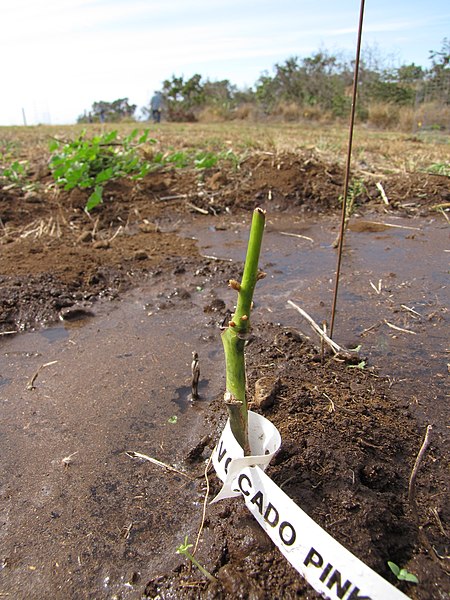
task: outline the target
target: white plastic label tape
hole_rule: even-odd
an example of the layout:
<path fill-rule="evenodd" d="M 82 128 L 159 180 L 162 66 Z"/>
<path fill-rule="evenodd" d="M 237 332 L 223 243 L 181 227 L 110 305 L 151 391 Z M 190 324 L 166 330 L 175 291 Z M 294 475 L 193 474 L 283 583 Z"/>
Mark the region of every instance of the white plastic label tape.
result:
<path fill-rule="evenodd" d="M 292 501 L 263 471 L 281 444 L 280 434 L 272 423 L 260 415 L 249 411 L 249 441 L 252 455 L 244 457 L 242 449 L 235 439 L 228 422 L 213 453 L 213 462 L 217 475 L 224 483 L 223 488 L 212 502 L 216 502 L 224 498 L 242 495 L 249 510 L 294 568 L 322 595 L 333 600 L 403 600 L 409 598 L 372 570 L 335 540 Z"/>

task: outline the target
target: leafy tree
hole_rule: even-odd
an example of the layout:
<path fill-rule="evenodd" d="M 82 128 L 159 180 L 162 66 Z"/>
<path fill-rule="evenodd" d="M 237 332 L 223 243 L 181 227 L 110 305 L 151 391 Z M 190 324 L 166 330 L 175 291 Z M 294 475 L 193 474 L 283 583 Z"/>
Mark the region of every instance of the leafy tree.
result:
<path fill-rule="evenodd" d="M 397 68 L 396 73 L 398 81 L 403 84 L 416 84 L 424 79 L 426 73 L 422 67 L 412 63 L 408 65 L 403 65 Z"/>
<path fill-rule="evenodd" d="M 294 102 L 302 106 L 319 106 L 325 110 L 329 110 L 339 115 L 346 103 L 345 95 L 347 78 L 347 70 L 346 65 L 340 62 L 336 56 L 329 54 L 325 51 L 321 51 L 301 60 L 297 57 L 291 57 L 281 64 L 275 64 L 275 77 L 271 77 L 267 72 L 263 73 L 256 84 L 256 98 L 269 113 L 281 101 Z"/>
<path fill-rule="evenodd" d="M 206 80 L 203 86 L 203 92 L 205 104 L 209 106 L 216 106 L 225 109 L 229 109 L 234 105 L 234 101 L 237 90 L 236 86 L 231 84 L 229 80 L 225 79 L 226 80 L 214 81 Z"/>
<path fill-rule="evenodd" d="M 183 76 L 178 77 L 173 75 L 171 79 L 163 81 L 163 94 L 166 100 L 168 114 L 167 115 L 168 120 L 177 121 L 196 121 L 196 116 L 194 110 L 204 103 L 203 85 L 201 83 L 202 78 L 200 74 L 195 74 L 189 79 L 185 81 Z"/>
<path fill-rule="evenodd" d="M 450 39 L 444 37 L 440 51 L 430 51 L 430 58 L 432 65 L 429 72 L 428 84 L 427 89 L 429 96 L 433 99 L 439 100 L 445 104 L 450 104 Z"/>
<path fill-rule="evenodd" d="M 134 104 L 130 104 L 128 98 L 121 98 L 112 102 L 100 101 L 94 102 L 91 109 L 87 115 L 86 112 L 77 119 L 77 123 L 96 122 L 101 122 L 105 121 L 110 122 L 116 122 L 124 120 L 134 120 L 134 116 L 137 106 Z"/>

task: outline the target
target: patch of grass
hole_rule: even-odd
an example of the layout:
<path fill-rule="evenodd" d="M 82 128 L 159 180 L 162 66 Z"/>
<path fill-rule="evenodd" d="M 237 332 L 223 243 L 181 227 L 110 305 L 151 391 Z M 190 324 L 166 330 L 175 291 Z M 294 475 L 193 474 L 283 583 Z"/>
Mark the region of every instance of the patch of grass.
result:
<path fill-rule="evenodd" d="M 153 163 L 160 166 L 171 165 L 177 168 L 195 167 L 200 170 L 213 168 L 220 162 L 225 160 L 231 162 L 236 169 L 240 161 L 238 157 L 232 150 L 217 152 L 206 150 L 178 150 L 171 152 L 160 152 L 154 155 L 153 159 Z"/>
<path fill-rule="evenodd" d="M 430 173 L 447 176 L 448 177 L 450 177 L 450 163 L 448 162 L 437 162 L 430 165 L 427 170 Z"/>

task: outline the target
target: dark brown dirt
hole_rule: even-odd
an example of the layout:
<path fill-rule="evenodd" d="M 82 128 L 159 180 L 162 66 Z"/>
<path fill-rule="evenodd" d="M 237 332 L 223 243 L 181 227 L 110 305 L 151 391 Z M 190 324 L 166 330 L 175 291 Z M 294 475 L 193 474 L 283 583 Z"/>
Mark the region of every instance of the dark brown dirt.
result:
<path fill-rule="evenodd" d="M 267 322 L 255 323 L 257 334 L 248 347 L 249 396 L 262 372 L 281 381 L 272 406 L 264 413 L 280 430 L 284 443 L 267 473 L 318 523 L 377 572 L 417 600 L 449 598 L 449 543 L 450 521 L 445 442 L 438 436 L 434 437 L 420 470 L 417 493 L 419 523 L 408 502 L 408 479 L 424 434 L 423 424 L 416 421 L 407 402 L 394 397 L 389 384 L 374 368 L 361 370 L 327 356 L 323 365 L 316 350 L 295 332 Z M 82 211 L 88 194 L 78 191 L 67 193 L 47 188 L 48 177 L 44 170 L 38 190 L 26 194 L 16 189 L 0 189 L 0 212 L 2 223 L 0 267 L 0 333 L 17 332 L 45 325 L 87 309 L 100 299 L 112 299 L 146 279 L 205 267 L 193 241 L 176 236 L 178 224 L 200 210 L 215 215 L 223 211 L 247 211 L 258 205 L 273 211 L 293 211 L 314 214 L 338 210 L 344 173 L 337 165 L 324 164 L 313 153 L 300 156 L 259 153 L 244 161 L 238 170 L 215 170 L 201 174 L 188 170 L 168 170 L 150 174 L 142 183 L 116 182 L 107 186 L 104 204 L 88 216 Z M 198 572 L 183 565 L 156 574 L 148 581 L 132 570 L 129 587 L 134 598 L 282 599 L 318 597 L 272 545 L 239 501 L 226 501 L 208 508 L 198 559 L 218 578 L 218 584 L 207 584 Z M 390 177 L 382 183 L 390 202 L 389 210 L 402 214 L 427 214 L 433 205 L 450 201 L 449 178 L 431 175 L 407 174 Z M 218 397 L 203 425 L 206 444 L 185 457 L 185 465 L 197 476 L 223 426 L 224 414 Z M 127 488 L 114 488 L 114 505 L 106 503 L 105 514 L 99 508 L 97 525 L 104 530 L 106 550 L 113 531 L 120 529 L 113 507 L 142 490 L 146 482 L 131 479 Z M 359 200 L 359 208 L 384 209 L 374 182 L 368 177 L 364 194 Z M 109 598 L 104 590 L 80 588 L 71 572 L 72 588 L 59 598 Z M 419 585 L 396 582 L 386 563 L 390 560 L 418 575 Z M 216 323 L 225 317 L 223 302 L 218 301 L 205 309 Z M 132 541 L 123 544 L 123 556 L 128 565 L 133 553 Z M 230 277 L 224 264 L 213 274 L 216 281 Z M 166 501 L 180 486 L 167 482 L 164 492 Z M 0 571 L 6 572 L 12 557 L 2 557 L 0 548 Z M 29 536 L 39 535 L 39 525 L 30 525 Z M 212 476 L 212 493 L 218 490 L 218 481 Z M 0 586 L 0 596 L 9 594 L 8 589 Z M 36 597 L 24 590 L 23 597 Z M 137 566 L 143 558 L 135 556 Z"/>

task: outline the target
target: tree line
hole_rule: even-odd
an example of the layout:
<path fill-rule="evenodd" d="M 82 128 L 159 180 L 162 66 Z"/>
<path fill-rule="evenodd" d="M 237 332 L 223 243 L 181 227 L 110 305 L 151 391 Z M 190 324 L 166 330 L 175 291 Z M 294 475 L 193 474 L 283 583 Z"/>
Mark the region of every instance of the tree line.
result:
<path fill-rule="evenodd" d="M 196 74 L 189 78 L 174 75 L 162 83 L 163 117 L 169 121 L 221 120 L 249 118 L 261 119 L 274 117 L 285 120 L 314 119 L 338 119 L 349 114 L 354 64 L 352 60 L 324 50 L 320 50 L 305 58 L 291 57 L 274 66 L 272 73 L 264 72 L 250 89 L 240 89 L 228 80 L 212 81 Z M 373 123 L 382 126 L 395 126 L 395 116 L 398 120 L 402 114 L 418 114 L 422 120 L 428 111 L 438 127 L 450 127 L 450 40 L 444 37 L 440 50 L 430 52 L 430 65 L 427 69 L 412 63 L 394 67 L 385 65 L 386 61 L 369 49 L 363 55 L 360 65 L 358 89 L 357 118 L 361 121 L 380 121 Z M 109 102 L 94 102 L 90 111 L 86 112 L 78 118 L 78 122 L 135 120 L 137 106 L 129 103 L 128 97 Z M 148 119 L 152 116 L 150 104 L 141 109 L 141 118 Z"/>

